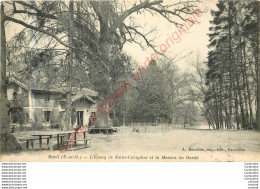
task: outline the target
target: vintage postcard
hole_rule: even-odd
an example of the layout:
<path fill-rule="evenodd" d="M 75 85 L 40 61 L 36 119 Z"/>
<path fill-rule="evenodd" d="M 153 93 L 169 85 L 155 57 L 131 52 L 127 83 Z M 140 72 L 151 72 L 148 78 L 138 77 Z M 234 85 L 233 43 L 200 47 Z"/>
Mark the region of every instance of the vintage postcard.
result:
<path fill-rule="evenodd" d="M 12 161 L 28 162 L 155 162 L 256 162 L 260 160 L 260 72 L 259 53 L 260 19 L 260 2 L 244 0 L 229 1 L 191 0 L 90 0 L 86 1 L 70 0 L 62 1 L 1 1 L 1 68 L 0 83 L 1 87 L 0 98 L 0 161 Z"/>

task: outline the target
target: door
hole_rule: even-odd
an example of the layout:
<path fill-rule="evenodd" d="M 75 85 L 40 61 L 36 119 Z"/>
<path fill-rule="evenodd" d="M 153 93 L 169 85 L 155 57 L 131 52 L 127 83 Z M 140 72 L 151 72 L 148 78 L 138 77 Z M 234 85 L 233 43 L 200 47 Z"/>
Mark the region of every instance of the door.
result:
<path fill-rule="evenodd" d="M 83 125 L 83 117 L 84 111 L 77 111 L 77 124 L 78 126 Z"/>

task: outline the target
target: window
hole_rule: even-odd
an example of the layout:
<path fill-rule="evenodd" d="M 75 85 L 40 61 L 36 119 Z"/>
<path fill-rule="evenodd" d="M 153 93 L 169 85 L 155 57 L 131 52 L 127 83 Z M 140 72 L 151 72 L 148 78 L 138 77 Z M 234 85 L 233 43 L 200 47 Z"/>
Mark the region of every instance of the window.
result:
<path fill-rule="evenodd" d="M 24 116 L 25 116 L 24 120 L 25 118 L 24 122 L 27 123 L 29 122 L 29 113 L 25 113 Z"/>
<path fill-rule="evenodd" d="M 83 123 L 84 111 L 77 111 L 77 122 L 78 126 L 83 125 Z"/>
<path fill-rule="evenodd" d="M 19 87 L 18 92 L 18 94 L 22 94 L 22 89 L 23 88 Z"/>
<path fill-rule="evenodd" d="M 44 111 L 44 120 L 45 122 L 49 122 L 50 120 L 50 111 Z"/>
<path fill-rule="evenodd" d="M 16 100 L 17 98 L 17 93 L 15 92 L 13 92 L 13 100 Z"/>
<path fill-rule="evenodd" d="M 65 111 L 60 111 L 60 116 L 59 114 L 60 118 L 61 119 L 62 119 L 65 113 Z"/>
<path fill-rule="evenodd" d="M 48 94 L 45 94 L 45 101 L 50 101 L 50 94 L 46 93 Z"/>

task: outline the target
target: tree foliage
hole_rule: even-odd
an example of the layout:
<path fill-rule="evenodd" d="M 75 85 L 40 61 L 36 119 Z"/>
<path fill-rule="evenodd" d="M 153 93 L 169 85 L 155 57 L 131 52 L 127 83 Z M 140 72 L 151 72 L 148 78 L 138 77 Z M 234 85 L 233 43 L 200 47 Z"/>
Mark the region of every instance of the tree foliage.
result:
<path fill-rule="evenodd" d="M 217 129 L 231 128 L 242 129 L 251 129 L 256 128 L 256 114 L 259 110 L 259 101 L 257 97 L 259 89 L 259 79 L 257 79 L 259 70 L 258 64 L 259 64 L 257 47 L 258 39 L 258 25 L 259 17 L 258 13 L 259 2 L 251 1 L 247 2 L 243 1 L 219 1 L 217 5 L 218 10 L 212 12 L 213 19 L 211 22 L 212 26 L 209 33 L 210 41 L 209 46 L 211 49 L 208 55 L 208 59 L 207 64 L 209 69 L 206 74 L 206 82 L 207 88 L 205 92 L 205 104 L 208 121 Z"/>

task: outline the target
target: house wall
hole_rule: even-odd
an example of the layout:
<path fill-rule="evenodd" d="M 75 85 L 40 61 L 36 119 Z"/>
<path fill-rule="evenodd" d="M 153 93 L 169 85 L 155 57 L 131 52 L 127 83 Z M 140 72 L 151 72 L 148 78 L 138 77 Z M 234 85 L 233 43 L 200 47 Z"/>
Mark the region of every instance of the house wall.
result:
<path fill-rule="evenodd" d="M 15 83 L 11 83 L 13 84 L 8 85 L 7 92 L 7 98 L 10 104 L 10 108 L 13 108 L 17 106 L 17 105 L 23 107 L 21 114 L 18 114 L 18 112 L 15 112 L 15 113 L 11 111 L 9 116 L 11 125 L 12 124 L 15 123 L 15 124 L 22 123 L 23 125 L 23 127 L 29 126 L 29 127 L 31 126 L 26 124 L 29 123 L 30 119 L 29 118 L 29 101 L 28 96 L 29 92 L 28 90 L 21 87 Z M 14 99 L 14 93 L 16 93 L 16 99 Z M 15 100 L 17 101 L 14 101 Z"/>
<path fill-rule="evenodd" d="M 89 101 L 85 99 L 81 99 L 83 100 L 79 100 L 75 102 L 72 104 L 72 108 L 75 108 L 77 112 L 78 111 L 84 111 L 83 116 L 83 123 L 86 127 L 88 125 L 90 113 L 90 107 L 91 105 Z"/>
<path fill-rule="evenodd" d="M 59 101 L 62 96 L 62 94 L 50 94 L 50 100 L 48 101 L 45 100 L 46 93 L 33 93 L 35 92 L 31 93 L 31 97 L 32 105 L 31 110 L 32 114 L 31 115 L 33 122 L 35 121 L 39 123 L 39 124 L 44 123 L 44 125 L 49 126 L 50 126 L 51 123 L 58 123 L 60 118 L 60 106 Z M 45 111 L 50 111 L 50 122 L 48 123 L 45 122 L 44 110 Z"/>
<path fill-rule="evenodd" d="M 92 104 L 90 107 L 90 112 L 96 112 L 97 111 L 97 107 L 96 104 Z"/>
<path fill-rule="evenodd" d="M 60 111 L 65 111 L 66 107 L 66 101 L 62 101 L 58 103 L 60 103 Z"/>
<path fill-rule="evenodd" d="M 7 94 L 7 98 L 9 101 L 14 100 L 13 97 L 14 97 L 13 93 L 16 92 L 17 94 L 17 100 L 19 100 L 20 101 L 22 106 L 25 107 L 29 107 L 28 92 L 29 91 L 25 89 L 14 83 L 9 86 L 8 85 Z"/>
<path fill-rule="evenodd" d="M 36 107 L 54 107 L 58 108 L 59 106 L 59 104 L 58 99 L 59 101 L 62 95 L 60 94 L 50 94 L 50 101 L 45 101 L 45 98 L 46 94 L 36 93 L 34 91 L 34 102 L 36 105 Z"/>
<path fill-rule="evenodd" d="M 50 94 L 50 101 L 45 101 L 46 93 L 40 93 L 25 89 L 21 87 L 15 83 L 10 84 L 8 87 L 7 92 L 7 96 L 9 101 L 13 100 L 13 93 L 16 92 L 17 94 L 17 100 L 21 100 L 24 111 L 26 123 L 38 123 L 36 125 L 42 125 L 42 122 L 46 127 L 50 123 L 44 123 L 44 111 L 50 111 L 51 113 L 50 118 L 52 123 L 58 123 L 62 116 L 62 112 L 65 111 L 66 106 L 66 102 L 60 102 L 63 94 L 58 93 L 56 94 Z M 96 111 L 96 105 L 92 103 L 86 99 L 81 99 L 83 100 L 79 100 L 72 104 L 72 108 L 76 108 L 76 111 L 83 111 L 83 123 L 86 127 L 89 122 L 89 117 L 91 113 Z"/>

